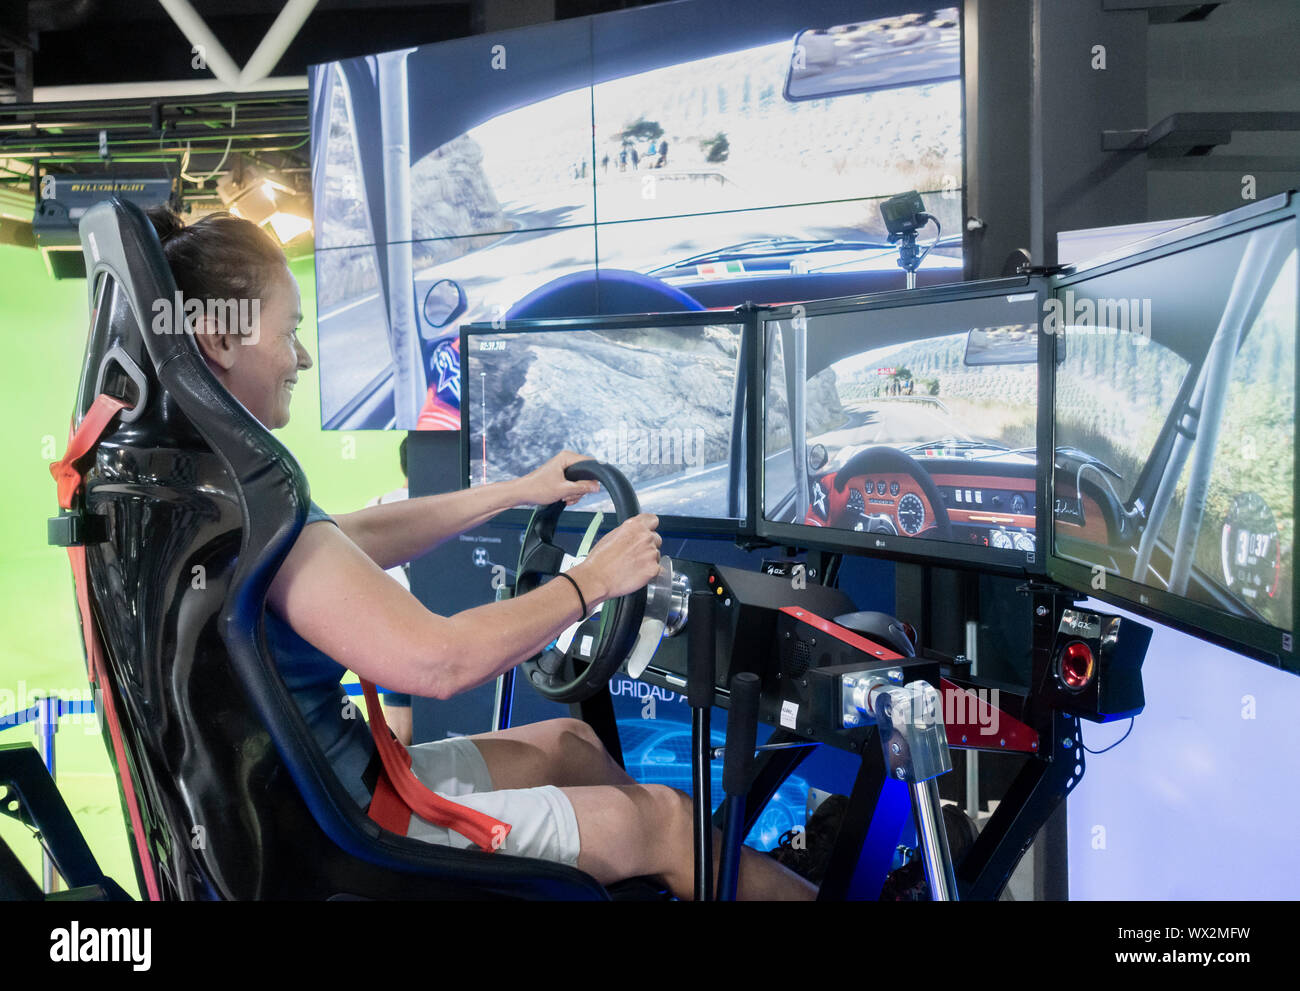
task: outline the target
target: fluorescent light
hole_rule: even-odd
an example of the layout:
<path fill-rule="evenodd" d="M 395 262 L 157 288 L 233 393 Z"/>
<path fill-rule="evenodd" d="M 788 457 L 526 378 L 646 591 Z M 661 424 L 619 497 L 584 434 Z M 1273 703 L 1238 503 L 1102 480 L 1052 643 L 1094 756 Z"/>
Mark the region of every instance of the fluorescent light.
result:
<path fill-rule="evenodd" d="M 278 210 L 266 222 L 274 231 L 281 243 L 285 244 L 312 228 L 311 220 Z"/>

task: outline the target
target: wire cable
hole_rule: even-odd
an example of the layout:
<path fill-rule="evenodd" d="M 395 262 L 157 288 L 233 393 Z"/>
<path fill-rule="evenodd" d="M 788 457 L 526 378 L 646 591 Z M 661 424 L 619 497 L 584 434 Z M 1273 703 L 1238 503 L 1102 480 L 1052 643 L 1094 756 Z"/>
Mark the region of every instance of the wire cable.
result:
<path fill-rule="evenodd" d="M 1129 727 L 1121 738 L 1108 746 L 1098 751 L 1094 751 L 1090 749 L 1080 741 L 1080 745 L 1085 752 L 1094 755 L 1099 755 L 1107 752 L 1122 743 L 1131 734 L 1135 721 L 1135 717 L 1130 717 Z"/>
<path fill-rule="evenodd" d="M 226 148 L 221 159 L 213 171 L 204 176 L 193 176 L 186 173 L 191 153 L 191 142 L 187 140 L 185 153 L 180 166 L 180 174 L 185 180 L 200 185 L 218 174 L 227 160 L 233 144 L 233 135 L 228 139 Z M 237 104 L 232 102 L 230 127 L 233 129 L 236 123 L 236 116 Z"/>
<path fill-rule="evenodd" d="M 916 261 L 916 267 L 919 268 L 927 256 L 937 245 L 941 239 L 941 226 L 938 218 L 930 214 L 925 214 L 925 216 L 934 222 L 936 226 L 936 233 L 935 240 L 929 245 Z"/>

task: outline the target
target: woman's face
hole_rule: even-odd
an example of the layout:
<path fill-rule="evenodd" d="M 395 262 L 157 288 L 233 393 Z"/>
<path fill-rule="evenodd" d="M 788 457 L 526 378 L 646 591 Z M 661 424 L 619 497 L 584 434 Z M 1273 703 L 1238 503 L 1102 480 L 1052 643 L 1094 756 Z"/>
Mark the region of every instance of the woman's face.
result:
<path fill-rule="evenodd" d="M 297 328 L 302 318 L 299 288 L 286 266 L 278 273 L 266 295 L 258 304 L 256 325 L 242 334 L 200 334 L 202 349 L 219 381 L 269 430 L 284 427 L 289 421 L 292 394 L 299 372 L 312 367 L 311 357 L 297 338 Z"/>

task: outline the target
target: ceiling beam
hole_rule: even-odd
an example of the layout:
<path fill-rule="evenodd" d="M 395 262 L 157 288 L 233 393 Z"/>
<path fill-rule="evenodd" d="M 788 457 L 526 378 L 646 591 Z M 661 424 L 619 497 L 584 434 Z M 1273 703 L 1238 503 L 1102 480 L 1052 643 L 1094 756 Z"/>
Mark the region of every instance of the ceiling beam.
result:
<path fill-rule="evenodd" d="M 143 99 L 218 96 L 231 92 L 218 78 L 211 79 L 132 82 L 86 85 L 44 86 L 34 88 L 33 98 L 35 103 L 76 102 L 104 99 Z M 261 89 L 270 92 L 287 92 L 296 91 L 296 95 L 305 95 L 308 88 L 307 76 L 280 76 L 264 78 Z"/>
<path fill-rule="evenodd" d="M 216 78 L 233 90 L 242 91 L 261 83 L 280 60 L 317 4 L 317 0 L 288 0 L 244 68 L 240 70 L 232 58 L 188 0 L 157 0 L 172 19 Z"/>

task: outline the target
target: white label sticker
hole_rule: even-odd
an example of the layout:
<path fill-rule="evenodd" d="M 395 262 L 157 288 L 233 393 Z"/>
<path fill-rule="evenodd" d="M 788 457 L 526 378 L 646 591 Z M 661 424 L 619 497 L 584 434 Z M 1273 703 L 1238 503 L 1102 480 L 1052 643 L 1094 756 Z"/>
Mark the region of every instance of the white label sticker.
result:
<path fill-rule="evenodd" d="M 556 643 L 559 650 L 563 653 L 567 653 L 573 640 L 582 622 L 591 616 L 599 615 L 603 604 L 597 606 L 588 616 L 564 630 L 557 639 Z M 573 556 L 566 553 L 563 557 L 560 568 L 561 573 L 566 572 L 586 559 Z M 586 646 L 580 656 L 590 656 L 590 647 Z M 590 642 L 591 637 L 585 639 Z"/>
<path fill-rule="evenodd" d="M 590 657 L 594 639 L 592 635 L 584 635 L 581 642 L 580 655 L 583 657 Z"/>
<path fill-rule="evenodd" d="M 567 653 L 580 624 L 574 624 L 563 631 L 557 639 L 556 644 L 561 653 Z"/>
<path fill-rule="evenodd" d="M 797 716 L 799 707 L 797 703 L 787 700 L 783 701 L 780 716 L 780 724 L 783 728 L 796 729 Z"/>

